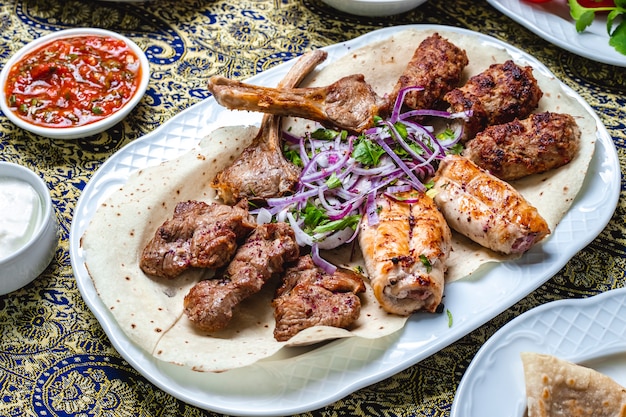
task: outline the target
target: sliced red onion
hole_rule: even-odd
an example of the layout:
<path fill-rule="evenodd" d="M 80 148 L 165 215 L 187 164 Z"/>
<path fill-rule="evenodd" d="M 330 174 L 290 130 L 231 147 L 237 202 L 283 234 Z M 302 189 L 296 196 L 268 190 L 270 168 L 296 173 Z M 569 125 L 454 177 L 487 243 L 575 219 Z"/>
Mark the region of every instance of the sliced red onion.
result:
<path fill-rule="evenodd" d="M 321 256 L 319 252 L 319 248 L 317 242 L 311 246 L 311 255 L 313 260 L 315 264 L 324 270 L 327 274 L 331 275 L 335 273 L 337 269 L 335 265 L 329 262 Z"/>

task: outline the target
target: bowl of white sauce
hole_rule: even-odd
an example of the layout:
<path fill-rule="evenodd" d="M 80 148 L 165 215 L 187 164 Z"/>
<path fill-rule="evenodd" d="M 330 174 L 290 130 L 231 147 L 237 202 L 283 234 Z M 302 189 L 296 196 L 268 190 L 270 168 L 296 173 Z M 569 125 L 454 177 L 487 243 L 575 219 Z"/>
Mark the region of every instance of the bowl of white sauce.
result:
<path fill-rule="evenodd" d="M 45 183 L 39 176 L 29 169 L 18 164 L 0 161 L 0 296 L 16 290 L 30 283 L 42 273 L 50 263 L 55 253 L 58 243 L 58 222 L 54 210 L 49 190 Z"/>

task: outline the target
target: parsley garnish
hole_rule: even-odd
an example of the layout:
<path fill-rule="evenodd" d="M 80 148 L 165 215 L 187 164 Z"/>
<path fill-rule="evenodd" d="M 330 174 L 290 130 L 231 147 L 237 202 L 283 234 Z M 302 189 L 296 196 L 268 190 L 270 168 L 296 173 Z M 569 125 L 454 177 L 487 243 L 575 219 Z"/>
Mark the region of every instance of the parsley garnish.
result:
<path fill-rule="evenodd" d="M 385 154 L 385 150 L 379 145 L 375 143 L 370 140 L 361 137 L 356 144 L 353 151 L 352 156 L 355 160 L 359 162 L 365 166 L 374 166 L 378 165 L 380 158 Z"/>
<path fill-rule="evenodd" d="M 613 46 L 619 53 L 626 55 L 626 19 L 623 18 L 626 16 L 626 0 L 614 0 L 615 7 L 585 7 L 581 5 L 575 0 L 568 0 L 570 8 L 570 13 L 576 24 L 576 29 L 578 33 L 583 32 L 586 28 L 590 26 L 594 19 L 597 12 L 609 12 L 607 16 L 607 32 L 609 35 L 609 45 Z M 616 19 L 621 16 L 621 22 L 617 23 Z"/>
<path fill-rule="evenodd" d="M 432 265 L 427 257 L 423 254 L 422 253 L 419 257 L 422 263 L 426 268 L 427 273 L 430 273 L 432 270 Z"/>

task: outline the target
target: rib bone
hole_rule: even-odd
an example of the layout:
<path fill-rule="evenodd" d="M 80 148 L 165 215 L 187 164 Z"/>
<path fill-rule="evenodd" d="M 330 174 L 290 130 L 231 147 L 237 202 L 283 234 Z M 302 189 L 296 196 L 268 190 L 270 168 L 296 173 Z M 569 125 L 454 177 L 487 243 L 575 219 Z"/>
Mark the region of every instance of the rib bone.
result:
<path fill-rule="evenodd" d="M 359 133 L 373 125 L 373 118 L 379 114 L 380 110 L 385 108 L 385 101 L 377 95 L 361 74 L 354 74 L 340 79 L 334 83 L 323 87 L 295 88 L 273 88 L 253 85 L 217 76 L 211 77 L 209 81 L 209 89 L 220 104 L 231 109 L 257 111 L 277 115 L 299 117 L 319 122 L 330 128 L 344 129 L 354 133 Z"/>
<path fill-rule="evenodd" d="M 281 117 L 267 114 L 263 118 L 258 134 L 251 145 L 245 149 L 237 159 L 214 178 L 212 185 L 226 204 L 233 204 L 245 198 L 251 201 L 262 201 L 268 198 L 285 195 L 294 190 L 301 170 L 283 157 L 281 143 Z M 295 87 L 320 63 L 326 59 L 327 53 L 321 50 L 316 50 L 302 56 L 294 65 L 285 77 L 279 84 L 279 88 L 290 87 Z M 215 94 L 210 82 L 209 89 Z"/>

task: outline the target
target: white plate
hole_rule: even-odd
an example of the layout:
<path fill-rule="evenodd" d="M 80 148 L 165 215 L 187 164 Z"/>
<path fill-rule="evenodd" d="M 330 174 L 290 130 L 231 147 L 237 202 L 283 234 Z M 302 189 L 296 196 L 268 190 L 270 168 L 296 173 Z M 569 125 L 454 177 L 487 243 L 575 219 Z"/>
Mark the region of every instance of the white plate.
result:
<path fill-rule="evenodd" d="M 620 66 L 626 66 L 626 55 L 622 55 L 609 45 L 609 37 L 606 27 L 606 14 L 597 14 L 591 26 L 582 33 L 576 31 L 574 20 L 570 17 L 569 6 L 564 0 L 555 0 L 545 3 L 532 3 L 521 0 L 487 0 L 490 4 L 504 14 L 546 40 L 568 51 L 598 62 Z"/>
<path fill-rule="evenodd" d="M 411 10 L 426 2 L 426 0 L 321 0 L 325 3 L 341 11 L 352 14 L 362 16 L 388 16 L 403 13 Z"/>
<path fill-rule="evenodd" d="M 223 125 L 239 125 L 261 121 L 256 113 L 227 111 L 210 98 L 180 113 L 157 130 L 131 143 L 109 158 L 94 175 L 83 191 L 76 208 L 70 234 L 70 255 L 78 286 L 85 301 L 98 319 L 115 347 L 130 364 L 153 383 L 179 399 L 202 408 L 227 414 L 250 415 L 282 415 L 309 411 L 331 403 L 361 388 L 386 378 L 414 364 L 440 350 L 494 317 L 538 287 L 560 270 L 572 256 L 595 238 L 606 225 L 615 210 L 620 190 L 620 169 L 615 148 L 609 134 L 596 116 L 598 135 L 596 150 L 580 195 L 548 240 L 530 251 L 517 261 L 500 264 L 471 279 L 457 281 L 447 286 L 444 300 L 454 316 L 454 325 L 450 328 L 445 314 L 437 315 L 417 314 L 409 320 L 403 331 L 378 340 L 352 338 L 331 342 L 313 350 L 291 351 L 295 357 L 264 360 L 254 365 L 218 374 L 199 373 L 160 361 L 131 342 L 99 299 L 85 266 L 79 240 L 98 206 L 108 195 L 126 181 L 131 172 L 175 157 L 187 151 L 216 127 Z M 527 54 L 493 38 L 463 29 L 431 25 L 412 25 L 378 30 L 348 42 L 327 47 L 329 63 L 357 48 L 385 39 L 397 32 L 410 28 L 454 31 L 476 37 L 477 41 L 504 47 L 515 57 L 542 71 L 549 72 L 541 63 Z M 249 81 L 261 85 L 275 85 L 284 76 L 292 61 L 252 77 Z M 568 87 L 563 89 L 595 115 L 590 107 Z"/>
<path fill-rule="evenodd" d="M 492 415 L 503 417 L 523 417 L 526 409 L 525 381 L 520 353 L 524 351 L 548 354 L 590 367 L 609 376 L 626 387 L 626 287 L 584 299 L 554 301 L 528 311 L 505 325 L 486 342 L 476 355 L 462 379 L 453 402 L 451 417 L 481 417 Z"/>

